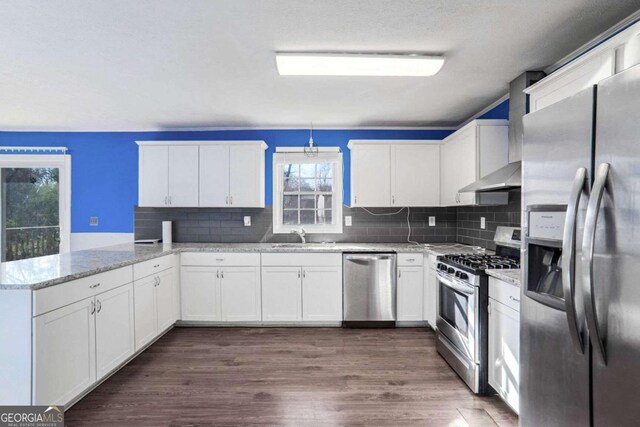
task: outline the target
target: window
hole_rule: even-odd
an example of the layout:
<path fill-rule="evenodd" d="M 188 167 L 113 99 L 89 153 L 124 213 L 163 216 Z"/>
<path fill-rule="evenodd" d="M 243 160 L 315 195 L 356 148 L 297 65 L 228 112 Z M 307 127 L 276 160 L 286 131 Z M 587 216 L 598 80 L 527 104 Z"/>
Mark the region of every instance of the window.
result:
<path fill-rule="evenodd" d="M 317 156 L 309 157 L 302 153 L 279 152 L 274 155 L 274 208 L 273 223 L 274 233 L 287 233 L 302 228 L 309 233 L 342 233 L 342 154 L 338 152 L 320 152 Z"/>
<path fill-rule="evenodd" d="M 69 182 L 70 158 L 66 155 L 37 155 L 0 155 L 0 192 L 2 202 L 0 206 L 1 222 L 0 256 L 2 261 L 10 261 L 65 252 L 69 250 Z"/>

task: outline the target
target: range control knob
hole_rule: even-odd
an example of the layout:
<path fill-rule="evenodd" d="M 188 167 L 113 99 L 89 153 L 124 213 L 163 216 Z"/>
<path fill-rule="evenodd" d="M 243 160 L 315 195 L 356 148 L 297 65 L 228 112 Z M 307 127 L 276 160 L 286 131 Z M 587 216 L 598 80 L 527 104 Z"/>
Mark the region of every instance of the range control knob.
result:
<path fill-rule="evenodd" d="M 454 268 L 450 267 L 449 267 L 447 271 L 449 274 L 453 274 L 455 272 Z"/>
<path fill-rule="evenodd" d="M 447 270 L 447 266 L 444 264 L 439 264 L 438 267 L 440 270 L 445 271 Z"/>
<path fill-rule="evenodd" d="M 458 277 L 463 280 L 467 280 L 468 279 L 468 275 L 467 273 L 463 273 L 461 272 Z"/>

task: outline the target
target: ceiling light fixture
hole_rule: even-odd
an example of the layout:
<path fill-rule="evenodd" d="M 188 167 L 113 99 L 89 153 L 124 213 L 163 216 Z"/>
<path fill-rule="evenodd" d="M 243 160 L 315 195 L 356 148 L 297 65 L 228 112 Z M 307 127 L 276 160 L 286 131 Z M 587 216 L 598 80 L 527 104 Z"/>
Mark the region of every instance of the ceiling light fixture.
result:
<path fill-rule="evenodd" d="M 422 77 L 435 75 L 444 65 L 444 56 L 410 54 L 351 54 L 329 53 L 276 53 L 276 61 L 279 75 L 333 76 L 383 76 Z"/>

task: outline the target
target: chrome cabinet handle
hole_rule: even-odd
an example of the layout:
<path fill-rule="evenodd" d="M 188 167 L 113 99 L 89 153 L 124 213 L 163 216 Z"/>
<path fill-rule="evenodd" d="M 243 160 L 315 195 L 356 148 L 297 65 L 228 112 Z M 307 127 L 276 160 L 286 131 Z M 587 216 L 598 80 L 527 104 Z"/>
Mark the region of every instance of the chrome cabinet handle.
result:
<path fill-rule="evenodd" d="M 595 237 L 598 217 L 603 196 L 609 174 L 610 165 L 607 163 L 601 163 L 598 168 L 592 190 L 592 194 L 588 204 L 586 215 L 582 251 L 582 264 L 584 300 L 585 311 L 589 333 L 592 344 L 596 349 L 603 363 L 607 364 L 606 352 L 595 306 L 595 301 L 593 277 L 593 261 L 595 245 Z"/>
<path fill-rule="evenodd" d="M 90 285 L 89 287 L 90 289 L 94 289 L 100 286 L 100 283 L 98 283 L 96 284 Z"/>
<path fill-rule="evenodd" d="M 232 205 L 233 203 L 233 198 L 231 194 L 229 197 L 229 204 Z"/>
<path fill-rule="evenodd" d="M 220 278 L 223 279 L 224 277 L 224 272 L 222 271 L 220 271 Z"/>
<path fill-rule="evenodd" d="M 95 305 L 94 301 L 91 301 L 91 306 L 90 304 L 91 310 L 90 308 L 90 313 L 93 314 L 95 313 Z"/>
<path fill-rule="evenodd" d="M 168 196 L 165 196 L 164 203 L 166 205 L 168 205 Z"/>
<path fill-rule="evenodd" d="M 512 296 L 509 296 L 509 297 L 512 301 L 517 302 L 519 303 L 520 301 L 521 300 Z"/>
<path fill-rule="evenodd" d="M 220 278 L 220 274 L 218 269 L 216 272 L 216 277 L 219 278 Z"/>
<path fill-rule="evenodd" d="M 152 267 L 157 268 L 161 265 L 160 264 L 156 264 Z"/>
<path fill-rule="evenodd" d="M 225 199 L 225 204 L 228 205 L 229 203 L 229 196 L 226 196 Z"/>
<path fill-rule="evenodd" d="M 576 350 L 579 354 L 583 354 L 584 350 L 583 340 L 579 328 L 575 303 L 575 260 L 576 226 L 579 202 L 582 195 L 585 190 L 586 178 L 586 168 L 579 168 L 576 173 L 573 184 L 566 212 L 562 244 L 562 281 L 565 304 L 565 310 L 570 333 L 571 339 Z"/>
<path fill-rule="evenodd" d="M 392 204 L 395 204 L 395 196 L 392 196 Z"/>
<path fill-rule="evenodd" d="M 302 273 L 302 277 L 303 279 L 306 278 L 306 272 L 303 268 Z"/>
<path fill-rule="evenodd" d="M 223 262 L 224 260 L 224 258 L 216 258 L 216 261 L 219 262 Z"/>
<path fill-rule="evenodd" d="M 401 278 L 401 270 L 398 270 L 398 278 Z"/>
<path fill-rule="evenodd" d="M 100 300 L 97 300 L 97 312 L 99 313 L 101 310 L 101 304 Z"/>
<path fill-rule="evenodd" d="M 172 205 L 172 196 L 169 196 L 169 205 Z"/>
<path fill-rule="evenodd" d="M 357 196 L 354 196 L 354 204 L 357 204 Z"/>
<path fill-rule="evenodd" d="M 301 273 L 300 270 L 298 270 L 297 275 L 298 279 L 299 278 L 301 277 Z"/>

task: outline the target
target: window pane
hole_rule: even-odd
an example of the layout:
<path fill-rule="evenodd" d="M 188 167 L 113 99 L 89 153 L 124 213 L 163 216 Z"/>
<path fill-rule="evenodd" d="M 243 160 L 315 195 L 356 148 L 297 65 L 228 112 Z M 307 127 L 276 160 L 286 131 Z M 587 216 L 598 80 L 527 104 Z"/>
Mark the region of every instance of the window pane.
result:
<path fill-rule="evenodd" d="M 317 201 L 316 203 L 317 209 L 327 209 L 332 208 L 332 196 L 330 195 L 318 195 L 317 197 Z"/>
<path fill-rule="evenodd" d="M 317 175 L 315 176 L 322 178 L 332 178 L 332 166 L 334 166 L 330 163 L 319 163 L 321 164 L 317 164 Z"/>
<path fill-rule="evenodd" d="M 315 179 L 302 179 L 300 183 L 300 191 L 315 191 Z"/>
<path fill-rule="evenodd" d="M 300 198 L 300 207 L 304 209 L 315 209 L 315 196 L 311 195 L 301 195 Z"/>
<path fill-rule="evenodd" d="M 287 164 L 283 165 L 283 175 L 285 178 L 290 177 L 299 177 L 299 165 L 297 164 Z"/>
<path fill-rule="evenodd" d="M 283 213 L 283 222 L 284 224 L 293 225 L 297 225 L 298 223 L 298 210 L 285 210 Z"/>
<path fill-rule="evenodd" d="M 325 210 L 318 210 L 317 213 L 317 223 L 320 224 L 332 224 L 332 211 L 329 209 Z"/>
<path fill-rule="evenodd" d="M 2 261 L 9 261 L 59 253 L 60 242 L 59 197 L 59 170 L 55 168 L 7 168 L 2 170 L 1 176 L 4 207 L 4 240 L 2 244 Z"/>
<path fill-rule="evenodd" d="M 284 191 L 287 192 L 295 192 L 299 191 L 299 179 L 295 178 L 284 179 Z"/>
<path fill-rule="evenodd" d="M 298 196 L 296 195 L 284 195 L 284 201 L 283 206 L 284 204 L 284 209 L 297 209 L 298 207 Z"/>
<path fill-rule="evenodd" d="M 313 163 L 308 163 L 306 164 L 301 164 L 300 167 L 300 176 L 304 178 L 312 178 L 316 176 L 316 165 Z"/>
<path fill-rule="evenodd" d="M 318 188 L 317 189 L 318 191 L 331 192 L 332 190 L 332 181 L 331 179 L 323 178 L 319 178 L 317 184 Z"/>
<path fill-rule="evenodd" d="M 300 213 L 300 224 L 315 224 L 315 210 L 301 210 Z"/>

